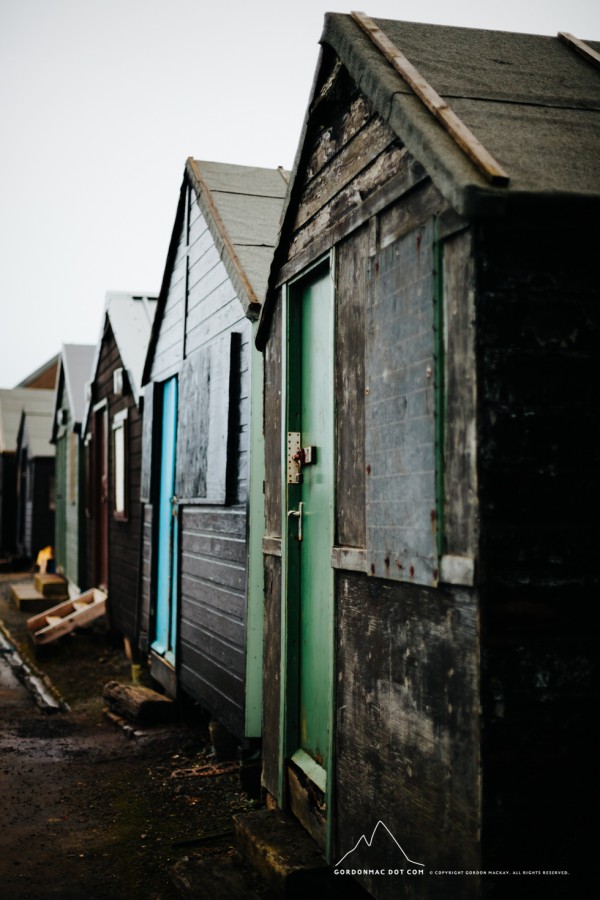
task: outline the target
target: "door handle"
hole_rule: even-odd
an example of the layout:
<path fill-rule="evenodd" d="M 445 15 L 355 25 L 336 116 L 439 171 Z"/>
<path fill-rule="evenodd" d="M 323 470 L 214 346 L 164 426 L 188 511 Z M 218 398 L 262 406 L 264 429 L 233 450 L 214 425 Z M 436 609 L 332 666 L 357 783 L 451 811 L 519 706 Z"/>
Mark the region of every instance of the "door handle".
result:
<path fill-rule="evenodd" d="M 293 517 L 298 519 L 298 535 L 297 537 L 298 541 L 302 541 L 303 537 L 303 503 L 304 502 L 300 501 L 298 510 L 289 510 L 287 514 L 288 518 Z"/>

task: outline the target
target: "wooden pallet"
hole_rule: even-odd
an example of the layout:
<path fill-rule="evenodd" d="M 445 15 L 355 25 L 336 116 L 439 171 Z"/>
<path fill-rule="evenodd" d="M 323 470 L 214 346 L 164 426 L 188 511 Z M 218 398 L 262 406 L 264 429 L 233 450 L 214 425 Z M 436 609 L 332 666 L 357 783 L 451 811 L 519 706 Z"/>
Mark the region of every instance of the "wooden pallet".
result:
<path fill-rule="evenodd" d="M 38 615 L 32 617 L 27 620 L 27 626 L 33 641 L 37 644 L 47 644 L 72 631 L 76 628 L 87 625 L 97 618 L 105 614 L 106 610 L 106 594 L 101 590 L 94 588 L 74 599 L 65 601 Z"/>

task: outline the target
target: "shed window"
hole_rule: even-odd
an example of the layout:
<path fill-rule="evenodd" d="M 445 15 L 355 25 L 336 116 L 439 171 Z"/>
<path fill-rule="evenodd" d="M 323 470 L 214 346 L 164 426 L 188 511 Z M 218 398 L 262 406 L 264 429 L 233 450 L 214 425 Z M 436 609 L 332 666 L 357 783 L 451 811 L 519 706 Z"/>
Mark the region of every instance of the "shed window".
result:
<path fill-rule="evenodd" d="M 118 519 L 127 519 L 127 470 L 128 466 L 126 433 L 127 417 L 126 409 L 114 416 L 113 423 L 113 483 L 114 487 L 113 510 L 114 517 Z"/>

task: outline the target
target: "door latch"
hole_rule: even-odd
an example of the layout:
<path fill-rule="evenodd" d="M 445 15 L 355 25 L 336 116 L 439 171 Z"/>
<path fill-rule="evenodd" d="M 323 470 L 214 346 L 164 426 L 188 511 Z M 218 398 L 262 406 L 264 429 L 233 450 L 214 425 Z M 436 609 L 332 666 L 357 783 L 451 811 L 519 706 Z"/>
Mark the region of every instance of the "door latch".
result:
<path fill-rule="evenodd" d="M 294 517 L 298 519 L 298 528 L 297 537 L 298 541 L 303 541 L 303 503 L 304 502 L 300 501 L 298 510 L 289 510 L 287 514 L 288 518 Z"/>

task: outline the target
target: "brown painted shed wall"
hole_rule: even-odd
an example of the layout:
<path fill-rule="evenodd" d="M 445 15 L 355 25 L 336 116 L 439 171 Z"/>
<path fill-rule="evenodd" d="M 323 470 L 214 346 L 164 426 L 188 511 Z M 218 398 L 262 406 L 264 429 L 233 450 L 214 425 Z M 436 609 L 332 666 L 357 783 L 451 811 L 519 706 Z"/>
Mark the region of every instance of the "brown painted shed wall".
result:
<path fill-rule="evenodd" d="M 141 465 L 141 441 L 142 419 L 126 378 L 122 397 L 115 396 L 113 388 L 113 372 L 123 364 L 111 327 L 107 324 L 101 344 L 100 354 L 93 387 L 93 403 L 107 402 L 108 415 L 107 424 L 108 432 L 109 560 L 108 606 L 111 625 L 126 637 L 137 641 L 138 614 L 137 610 L 141 531 L 140 479 Z M 114 481 L 113 476 L 113 439 L 112 430 L 114 415 L 127 409 L 126 439 L 127 443 L 127 520 L 116 519 L 113 514 Z M 93 586 L 94 572 L 94 518 L 87 520 L 87 586 Z M 93 440 L 94 419 L 91 415 L 90 420 Z"/>

